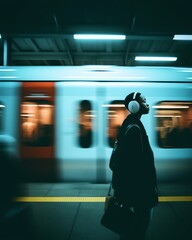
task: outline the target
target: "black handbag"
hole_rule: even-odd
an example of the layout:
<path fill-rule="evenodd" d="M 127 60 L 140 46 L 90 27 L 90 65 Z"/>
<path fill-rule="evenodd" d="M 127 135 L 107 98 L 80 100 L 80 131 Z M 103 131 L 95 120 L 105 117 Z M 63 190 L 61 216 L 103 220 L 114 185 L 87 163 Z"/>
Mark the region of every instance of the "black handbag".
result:
<path fill-rule="evenodd" d="M 105 211 L 101 219 L 101 225 L 118 234 L 126 233 L 132 228 L 134 220 L 134 212 L 129 208 L 117 202 L 116 198 L 108 193 L 105 204 Z"/>

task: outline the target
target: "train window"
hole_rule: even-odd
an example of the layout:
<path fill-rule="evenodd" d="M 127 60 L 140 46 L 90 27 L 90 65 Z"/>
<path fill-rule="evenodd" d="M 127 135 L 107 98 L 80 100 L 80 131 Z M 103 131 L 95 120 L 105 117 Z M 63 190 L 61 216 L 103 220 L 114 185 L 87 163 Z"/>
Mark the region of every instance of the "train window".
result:
<path fill-rule="evenodd" d="M 94 116 L 92 108 L 91 102 L 87 100 L 84 100 L 79 103 L 79 119 L 78 140 L 78 144 L 83 148 L 87 148 L 91 147 L 93 140 L 93 118 Z"/>
<path fill-rule="evenodd" d="M 3 129 L 3 124 L 4 112 L 5 106 L 1 101 L 0 103 L 0 131 L 4 130 Z"/>
<path fill-rule="evenodd" d="M 110 147 L 113 147 L 115 141 L 118 133 L 118 131 L 122 123 L 128 114 L 128 112 L 124 105 L 124 101 L 119 100 L 115 100 L 109 104 L 103 106 L 109 107 L 108 108 L 108 129 L 107 133 L 108 137 L 108 143 Z"/>
<path fill-rule="evenodd" d="M 51 102 L 46 101 L 42 101 L 38 100 L 39 101 L 23 102 L 22 101 L 21 108 L 21 132 L 22 142 L 24 145 L 31 146 L 41 147 L 45 146 L 49 146 L 53 145 L 53 105 L 49 103 Z"/>
<path fill-rule="evenodd" d="M 192 102 L 181 102 L 177 101 L 179 102 L 161 102 L 159 105 L 152 107 L 156 109 L 156 111 L 155 116 L 157 120 L 157 141 L 159 146 L 165 148 L 191 148 L 192 146 Z"/>

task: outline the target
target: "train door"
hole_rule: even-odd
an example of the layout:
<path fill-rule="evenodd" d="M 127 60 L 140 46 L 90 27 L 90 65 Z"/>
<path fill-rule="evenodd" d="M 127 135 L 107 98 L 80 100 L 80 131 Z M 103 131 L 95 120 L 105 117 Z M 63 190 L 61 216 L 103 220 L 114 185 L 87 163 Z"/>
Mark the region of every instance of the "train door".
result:
<path fill-rule="evenodd" d="M 97 125 L 97 112 L 96 89 L 90 83 L 70 82 L 56 82 L 56 106 L 57 104 L 56 115 L 57 122 L 56 131 L 56 156 L 58 160 L 61 180 L 68 181 L 88 181 L 95 182 L 97 177 L 96 154 L 96 149 L 98 144 L 98 140 L 97 136 L 98 132 Z"/>
<path fill-rule="evenodd" d="M 48 179 L 52 177 L 54 166 L 53 162 L 54 160 L 54 83 L 50 82 L 23 82 L 22 85 L 21 99 L 20 116 L 20 133 L 21 141 L 20 152 L 21 158 L 24 164 L 24 167 L 30 180 L 36 179 L 41 180 Z"/>

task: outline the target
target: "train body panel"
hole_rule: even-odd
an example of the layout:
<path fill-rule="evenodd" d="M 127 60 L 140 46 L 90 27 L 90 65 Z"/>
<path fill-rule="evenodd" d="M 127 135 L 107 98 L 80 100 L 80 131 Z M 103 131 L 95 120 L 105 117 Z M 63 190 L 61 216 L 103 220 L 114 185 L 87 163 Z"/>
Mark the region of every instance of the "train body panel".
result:
<path fill-rule="evenodd" d="M 17 82 L 5 82 L 1 83 L 0 81 L 0 119 L 0 134 L 13 137 L 16 141 L 17 145 L 16 143 L 14 150 L 18 155 L 18 147 L 19 134 L 18 129 L 20 118 L 19 119 L 20 113 L 19 114 L 20 101 L 20 97 L 21 83 Z"/>
<path fill-rule="evenodd" d="M 43 180 L 76 181 L 109 182 L 111 178 L 111 172 L 109 168 L 109 160 L 113 143 L 115 139 L 120 125 L 128 113 L 123 105 L 123 100 L 128 93 L 136 91 L 140 92 L 146 97 L 150 107 L 150 114 L 142 116 L 142 121 L 145 125 L 152 148 L 154 152 L 157 171 L 158 181 L 192 181 L 192 148 L 190 140 L 183 137 L 192 122 L 192 69 L 176 68 L 115 67 L 111 66 L 84 66 L 80 67 L 11 67 L 0 68 L 0 101 L 1 107 L 0 124 L 0 134 L 13 136 L 17 142 L 17 150 L 28 172 L 31 168 L 29 180 Z M 23 95 L 23 86 L 27 86 L 32 95 L 30 99 Z M 44 94 L 48 85 L 52 88 L 52 94 Z M 31 87 L 35 81 L 39 88 Z M 30 122 L 28 129 L 26 122 Z M 169 139 L 165 136 L 169 133 Z M 49 95 L 49 100 L 45 97 Z M 24 124 L 24 130 L 21 129 Z M 178 135 L 179 131 L 182 135 Z"/>
<path fill-rule="evenodd" d="M 34 66 L 36 67 L 24 66 L 0 67 L 0 80 L 3 81 L 53 81 L 81 81 L 88 82 L 103 81 L 114 82 L 118 81 L 125 82 L 129 81 L 133 83 L 137 81 L 146 82 L 170 82 L 168 81 L 177 82 L 191 82 L 192 78 L 192 68 L 161 67 L 130 67 L 108 66 L 91 65 L 89 66 L 65 66 L 67 67 L 57 66 L 53 67 L 47 66 Z"/>

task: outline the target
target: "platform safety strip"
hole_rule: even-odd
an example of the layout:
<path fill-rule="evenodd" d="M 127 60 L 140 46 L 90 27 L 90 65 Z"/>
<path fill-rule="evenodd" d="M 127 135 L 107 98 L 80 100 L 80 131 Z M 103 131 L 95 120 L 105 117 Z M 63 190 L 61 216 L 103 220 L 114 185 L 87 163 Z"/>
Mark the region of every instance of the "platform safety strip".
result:
<path fill-rule="evenodd" d="M 105 202 L 106 197 L 19 197 L 15 199 L 18 202 L 65 202 L 69 203 L 76 202 Z M 192 196 L 160 196 L 159 198 L 159 202 L 191 202 L 192 200 Z"/>

